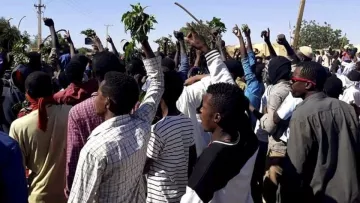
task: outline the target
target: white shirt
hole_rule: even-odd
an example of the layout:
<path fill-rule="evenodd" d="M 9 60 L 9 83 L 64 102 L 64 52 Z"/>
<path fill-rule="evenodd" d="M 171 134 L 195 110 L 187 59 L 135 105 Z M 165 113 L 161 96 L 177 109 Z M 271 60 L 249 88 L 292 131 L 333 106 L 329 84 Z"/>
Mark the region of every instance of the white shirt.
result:
<path fill-rule="evenodd" d="M 151 79 L 150 86 L 147 91 L 143 101 L 138 110 L 131 115 L 123 115 L 112 118 L 104 122 L 93 130 L 80 154 L 74 180 L 68 202 L 80 203 L 107 202 L 119 202 L 126 203 L 130 202 L 139 203 L 145 202 L 145 183 L 142 175 L 146 159 L 146 154 L 147 144 L 150 137 L 151 127 L 151 123 L 154 118 L 164 90 L 164 82 L 163 73 L 161 69 L 161 57 L 144 60 L 144 64 L 148 75 Z"/>
<path fill-rule="evenodd" d="M 346 76 L 347 74 L 356 68 L 355 63 L 353 62 L 348 63 L 346 62 L 342 62 L 341 65 L 344 66 L 345 66 L 343 71 L 342 74 Z"/>
<path fill-rule="evenodd" d="M 345 102 L 349 104 L 354 103 L 359 107 L 360 107 L 360 91 L 359 84 L 355 83 L 354 84 L 350 86 L 346 89 L 344 91 L 342 95 L 340 95 L 340 100 Z"/>
<path fill-rule="evenodd" d="M 281 118 L 282 120 L 286 120 L 290 118 L 297 105 L 303 101 L 301 98 L 295 98 L 293 97 L 291 91 L 288 96 L 285 99 L 279 108 L 278 107 L 277 113 L 280 119 Z M 289 134 L 290 128 L 288 128 L 283 134 L 280 138 L 282 141 L 287 142 L 288 139 L 290 134 L 290 132 Z"/>
<path fill-rule="evenodd" d="M 193 136 L 195 128 L 190 118 L 187 117 L 182 114 L 177 116 L 169 116 L 165 117 L 152 126 L 152 131 L 147 150 L 147 156 L 152 160 L 148 174 L 147 185 L 147 202 L 180 202 L 181 197 L 185 194 L 188 179 L 189 148 L 195 144 Z"/>
<path fill-rule="evenodd" d="M 189 117 L 193 121 L 194 125 L 198 125 L 197 114 L 197 108 L 200 107 L 203 97 L 206 93 L 207 88 L 212 84 L 223 82 L 236 85 L 233 79 L 226 66 L 222 60 L 218 51 L 213 49 L 212 51 L 208 52 L 205 56 L 210 74 L 210 76 L 205 77 L 201 80 L 189 86 L 185 86 L 183 91 L 177 102 L 177 108 L 185 115 Z M 195 132 L 194 139 L 195 139 L 197 155 L 200 156 L 203 150 L 207 147 L 208 143 L 204 139 L 202 135 L 204 130 L 200 126 Z"/>

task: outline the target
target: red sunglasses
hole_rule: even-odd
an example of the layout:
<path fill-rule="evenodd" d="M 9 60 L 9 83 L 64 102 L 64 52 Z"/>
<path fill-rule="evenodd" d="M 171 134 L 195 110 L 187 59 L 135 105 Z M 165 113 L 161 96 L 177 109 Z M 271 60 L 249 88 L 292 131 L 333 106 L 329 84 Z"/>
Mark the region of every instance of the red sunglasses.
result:
<path fill-rule="evenodd" d="M 291 80 L 293 83 L 298 82 L 305 82 L 313 84 L 315 87 L 316 85 L 316 83 L 310 80 L 303 78 L 296 77 L 292 77 Z"/>

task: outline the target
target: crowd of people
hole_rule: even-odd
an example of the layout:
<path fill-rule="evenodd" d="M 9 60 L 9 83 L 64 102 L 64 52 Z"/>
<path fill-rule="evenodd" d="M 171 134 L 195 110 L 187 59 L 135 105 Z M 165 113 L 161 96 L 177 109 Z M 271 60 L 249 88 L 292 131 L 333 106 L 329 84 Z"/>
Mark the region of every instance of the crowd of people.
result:
<path fill-rule="evenodd" d="M 61 53 L 53 19 L 44 19 L 44 23 L 50 30 L 52 41 L 52 49 L 47 61 L 39 52 L 28 52 L 29 63 L 17 65 L 8 77 L 4 76 L 1 85 L 2 101 L 0 143 L 0 203 L 124 202 L 239 203 L 292 203 L 300 202 L 353 203 L 360 202 L 360 147 L 359 126 L 360 104 L 360 56 L 355 49 L 334 50 L 326 49 L 322 55 L 306 45 L 294 50 L 283 35 L 278 35 L 276 41 L 287 50 L 287 56 L 278 56 L 271 44 L 270 29 L 261 33 L 270 53 L 269 57 L 259 57 L 252 47 L 250 27 L 242 30 L 235 26 L 233 32 L 240 45 L 232 57 L 226 50 L 220 35 L 213 34 L 209 44 L 189 25 L 190 32 L 185 36 L 180 32 L 174 32 L 177 43 L 176 52 L 172 53 L 166 49 L 153 52 L 147 39 L 139 41 L 143 51 L 128 58 L 121 57 L 109 36 L 112 51 L 104 49 L 98 36 L 93 36 L 94 54 L 90 56 L 78 54 L 69 34 L 65 36 L 70 48 L 67 53 Z M 2 75 L 9 69 L 10 60 L 5 57 L 0 68 Z"/>

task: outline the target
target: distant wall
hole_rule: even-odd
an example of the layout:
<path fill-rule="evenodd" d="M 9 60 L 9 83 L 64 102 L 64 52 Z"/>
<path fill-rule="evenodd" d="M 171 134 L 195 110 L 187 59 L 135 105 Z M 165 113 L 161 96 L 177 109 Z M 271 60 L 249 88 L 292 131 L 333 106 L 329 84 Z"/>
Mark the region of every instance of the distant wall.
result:
<path fill-rule="evenodd" d="M 270 54 L 267 46 L 266 43 L 256 43 L 258 44 L 253 44 L 253 49 L 257 49 L 259 50 L 259 54 L 257 55 L 263 56 L 261 55 L 269 56 Z M 285 56 L 287 55 L 287 53 L 284 47 L 285 46 L 280 45 L 276 43 L 273 43 L 272 45 L 275 51 L 278 55 Z M 230 46 L 226 46 L 226 49 L 231 56 L 233 56 L 234 52 L 235 49 L 241 47 L 238 45 L 233 46 L 229 45 Z"/>

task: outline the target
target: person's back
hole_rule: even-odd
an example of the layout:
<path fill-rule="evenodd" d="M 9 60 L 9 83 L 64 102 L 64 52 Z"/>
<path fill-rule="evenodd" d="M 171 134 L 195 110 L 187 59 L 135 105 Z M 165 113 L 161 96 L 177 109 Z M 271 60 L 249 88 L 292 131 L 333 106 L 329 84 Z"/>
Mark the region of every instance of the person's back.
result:
<path fill-rule="evenodd" d="M 321 92 L 311 96 L 298 106 L 292 117 L 291 123 L 299 123 L 299 127 L 303 126 L 303 129 L 297 129 L 304 135 L 309 132 L 309 136 L 311 136 L 314 143 L 310 149 L 307 162 L 310 164 L 305 164 L 303 170 L 304 188 L 308 187 L 312 188 L 311 193 L 306 193 L 306 200 L 321 202 L 332 199 L 337 202 L 353 202 L 359 194 L 359 166 L 359 134 L 357 117 L 353 108 L 349 105 L 337 99 L 327 97 Z M 288 149 L 291 150 L 292 145 L 288 144 Z M 303 125 L 306 121 L 307 125 Z M 299 142 L 295 144 L 303 144 Z"/>
<path fill-rule="evenodd" d="M 65 161 L 66 155 L 65 151 L 66 143 L 66 130 L 68 118 L 68 114 L 71 106 L 59 105 L 54 105 L 55 101 L 52 98 L 52 84 L 50 76 L 43 72 L 37 71 L 29 75 L 25 82 L 26 93 L 28 101 L 34 106 L 34 110 L 30 113 L 14 121 L 10 128 L 10 136 L 16 140 L 19 144 L 21 149 L 25 166 L 32 172 L 29 176 L 29 202 L 32 203 L 42 202 L 47 203 L 61 203 L 66 201 L 63 191 L 65 184 Z"/>
<path fill-rule="evenodd" d="M 36 110 L 25 116 L 14 121 L 10 130 L 10 135 L 19 142 L 22 149 L 25 162 L 25 166 L 32 171 L 29 177 L 29 202 L 66 202 L 63 190 L 65 183 L 65 161 L 66 155 L 65 151 L 66 143 L 66 132 L 68 113 L 71 107 L 71 106 L 54 105 L 47 107 L 48 121 L 48 129 L 44 132 L 38 129 L 37 125 L 39 112 Z"/>
<path fill-rule="evenodd" d="M 185 193 L 188 177 L 189 152 L 189 148 L 195 144 L 193 136 L 194 134 L 194 126 L 191 119 L 182 114 L 175 116 L 167 116 L 162 119 L 153 126 L 152 133 L 148 146 L 147 155 L 149 157 L 153 160 L 150 166 L 148 174 L 148 191 L 147 202 L 157 202 L 157 200 L 175 200 L 180 201 L 181 196 Z"/>

